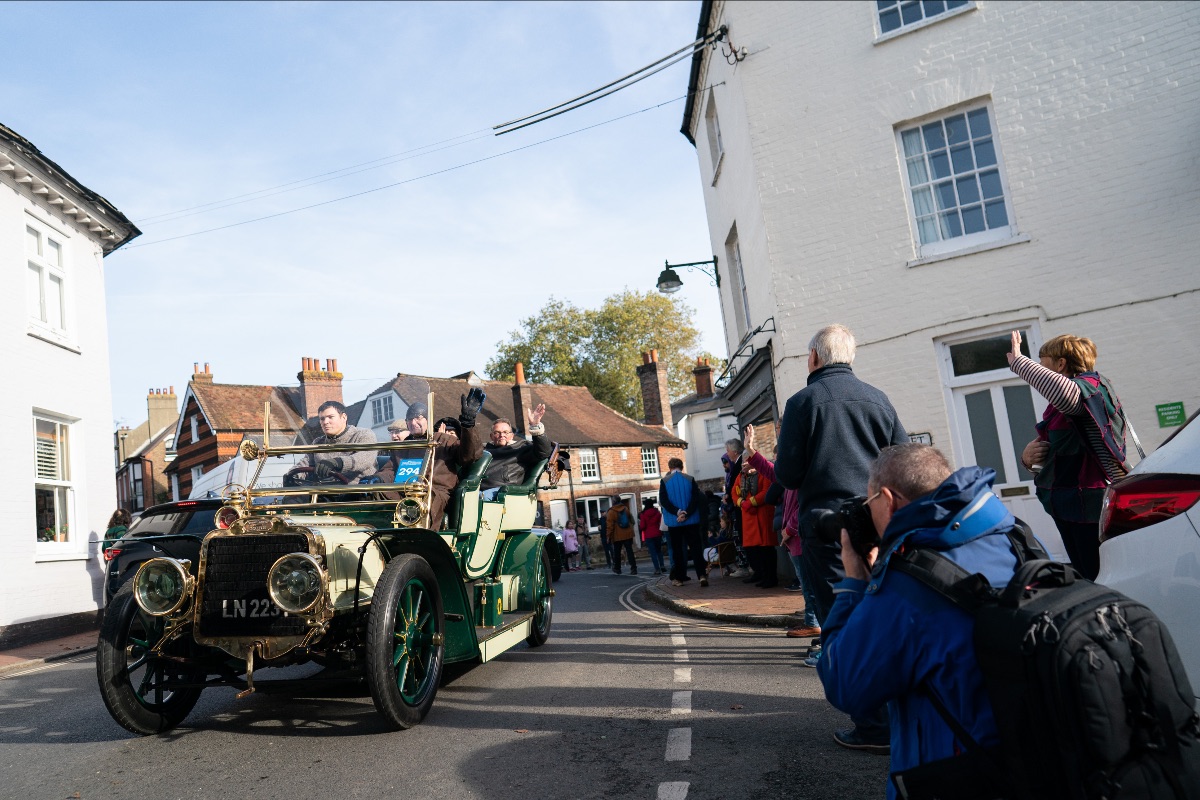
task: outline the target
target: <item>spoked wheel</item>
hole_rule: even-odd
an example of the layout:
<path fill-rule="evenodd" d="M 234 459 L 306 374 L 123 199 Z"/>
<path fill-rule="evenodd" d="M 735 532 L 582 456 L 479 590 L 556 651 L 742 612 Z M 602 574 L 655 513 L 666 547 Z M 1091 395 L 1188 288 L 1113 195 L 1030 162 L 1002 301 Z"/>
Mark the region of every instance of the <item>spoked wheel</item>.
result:
<path fill-rule="evenodd" d="M 97 675 L 102 698 L 113 719 L 124 728 L 141 735 L 156 734 L 173 728 L 183 720 L 196 704 L 203 688 L 170 688 L 173 683 L 202 681 L 206 675 L 203 671 L 187 668 L 175 662 L 152 655 L 151 648 L 160 640 L 165 621 L 144 613 L 135 602 L 131 580 L 123 586 L 106 609 L 97 649 Z M 177 640 L 167 648 L 169 656 L 186 656 L 188 647 Z"/>
<path fill-rule="evenodd" d="M 532 621 L 530 633 L 526 640 L 531 647 L 536 647 L 545 643 L 549 637 L 552 619 L 552 604 L 551 571 L 549 556 L 543 548 L 540 556 L 538 568 L 533 582 L 534 590 L 534 617 Z"/>
<path fill-rule="evenodd" d="M 440 681 L 444 659 L 444 621 L 442 601 L 436 577 L 428 563 L 417 555 L 404 553 L 390 561 L 379 579 L 371 605 L 367 645 L 367 674 L 369 687 L 377 710 L 399 729 L 411 728 L 422 721 L 432 706 Z"/>

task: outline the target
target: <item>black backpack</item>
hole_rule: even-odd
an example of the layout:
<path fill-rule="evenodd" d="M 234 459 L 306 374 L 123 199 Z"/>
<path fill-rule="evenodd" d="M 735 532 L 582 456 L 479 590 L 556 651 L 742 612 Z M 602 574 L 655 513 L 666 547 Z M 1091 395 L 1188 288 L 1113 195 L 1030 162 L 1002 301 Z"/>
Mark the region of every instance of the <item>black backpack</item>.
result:
<path fill-rule="evenodd" d="M 937 552 L 920 548 L 894 553 L 889 567 L 909 574 L 975 616 L 974 647 L 1002 740 L 998 748 L 982 748 L 928 686 L 921 689 L 966 748 L 966 753 L 892 776 L 901 797 L 949 800 L 1124 800 L 1128 798 L 1200 799 L 1200 724 L 1192 688 L 1168 630 L 1149 608 L 1109 588 L 1085 580 L 1069 565 L 1050 561 L 1027 527 L 1020 522 L 1008 535 L 1020 565 L 1004 590 L 994 590 L 981 575 L 972 575 Z"/>

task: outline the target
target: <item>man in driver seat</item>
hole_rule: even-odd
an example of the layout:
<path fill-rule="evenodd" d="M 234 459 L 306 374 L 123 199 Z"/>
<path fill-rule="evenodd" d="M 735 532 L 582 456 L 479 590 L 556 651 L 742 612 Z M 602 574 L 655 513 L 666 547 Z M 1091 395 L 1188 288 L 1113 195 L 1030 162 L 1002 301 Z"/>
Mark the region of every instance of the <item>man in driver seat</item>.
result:
<path fill-rule="evenodd" d="M 361 450 L 355 451 L 314 453 L 305 455 L 298 463 L 297 467 L 313 467 L 317 480 L 325 480 L 336 473 L 345 478 L 349 484 L 355 484 L 375 473 L 377 450 Z M 314 445 L 373 443 L 377 441 L 372 431 L 349 425 L 345 405 L 336 401 L 327 401 L 319 406 L 317 418 L 323 433 L 314 439 Z"/>

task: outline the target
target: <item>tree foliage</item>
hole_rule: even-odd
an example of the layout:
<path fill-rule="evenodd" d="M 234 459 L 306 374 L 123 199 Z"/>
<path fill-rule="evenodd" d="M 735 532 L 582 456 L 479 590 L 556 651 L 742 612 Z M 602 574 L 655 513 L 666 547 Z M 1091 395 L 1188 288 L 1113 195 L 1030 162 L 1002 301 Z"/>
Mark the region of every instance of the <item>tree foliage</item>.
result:
<path fill-rule="evenodd" d="M 699 333 L 692 323 L 694 310 L 682 302 L 657 293 L 626 290 L 605 299 L 599 309 L 582 309 L 552 297 L 538 313 L 521 321 L 519 329 L 511 332 L 507 341 L 498 342 L 496 355 L 484 366 L 489 378 L 496 380 L 514 380 L 516 362 L 522 362 L 527 380 L 531 382 L 586 386 L 598 400 L 635 420 L 643 417 L 642 397 L 636 369 L 642 362 L 641 354 L 655 348 L 668 370 L 669 394 L 674 401 L 695 391 L 692 369 L 698 356 L 706 355 L 699 350 Z M 723 366 L 709 356 L 717 372 Z"/>

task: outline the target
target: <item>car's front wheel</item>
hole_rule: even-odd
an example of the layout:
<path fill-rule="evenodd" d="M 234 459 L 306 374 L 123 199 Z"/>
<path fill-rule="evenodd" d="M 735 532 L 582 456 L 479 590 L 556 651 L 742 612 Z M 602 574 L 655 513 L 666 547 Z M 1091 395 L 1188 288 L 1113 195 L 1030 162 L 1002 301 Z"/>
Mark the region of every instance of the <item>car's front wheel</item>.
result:
<path fill-rule="evenodd" d="M 444 659 L 444 616 L 439 587 L 433 570 L 423 558 L 413 554 L 402 554 L 391 560 L 380 577 L 372 600 L 368 629 L 367 652 L 367 678 L 376 709 L 398 729 L 411 728 L 422 721 L 432 706 L 440 680 Z"/>
<path fill-rule="evenodd" d="M 164 620 L 145 614 L 134 600 L 132 582 L 125 582 L 106 609 L 97 647 L 97 675 L 102 698 L 113 719 L 124 728 L 141 735 L 161 733 L 178 725 L 194 707 L 202 691 L 200 687 L 179 688 L 177 684 L 201 682 L 206 675 L 202 671 L 181 666 L 176 659 L 187 656 L 186 646 L 177 640 L 161 658 L 151 650 L 160 639 L 164 628 Z"/>

